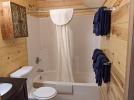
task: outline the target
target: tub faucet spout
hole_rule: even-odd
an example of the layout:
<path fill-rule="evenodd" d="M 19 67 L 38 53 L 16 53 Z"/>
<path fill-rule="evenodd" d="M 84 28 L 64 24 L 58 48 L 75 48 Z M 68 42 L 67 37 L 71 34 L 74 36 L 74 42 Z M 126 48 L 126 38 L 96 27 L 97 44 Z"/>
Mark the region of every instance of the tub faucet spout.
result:
<path fill-rule="evenodd" d="M 40 73 L 45 71 L 42 69 L 38 69 L 37 72 L 41 72 Z"/>

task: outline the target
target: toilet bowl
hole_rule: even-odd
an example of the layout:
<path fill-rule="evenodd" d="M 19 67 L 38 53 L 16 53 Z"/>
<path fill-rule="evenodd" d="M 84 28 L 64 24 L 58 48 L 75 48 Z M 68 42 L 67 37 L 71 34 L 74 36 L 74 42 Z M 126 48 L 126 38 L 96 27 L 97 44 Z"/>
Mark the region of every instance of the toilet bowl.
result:
<path fill-rule="evenodd" d="M 55 89 L 51 87 L 41 87 L 37 89 L 33 92 L 32 96 L 33 94 L 34 99 L 39 100 L 49 100 L 53 98 L 57 95 L 57 93 L 56 89 Z"/>

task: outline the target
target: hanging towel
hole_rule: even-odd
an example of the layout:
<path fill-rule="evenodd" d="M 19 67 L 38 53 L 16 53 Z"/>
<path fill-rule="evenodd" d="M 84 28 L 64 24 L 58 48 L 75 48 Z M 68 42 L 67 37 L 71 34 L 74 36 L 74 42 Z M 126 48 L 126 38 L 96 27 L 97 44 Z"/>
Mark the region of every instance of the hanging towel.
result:
<path fill-rule="evenodd" d="M 95 66 L 98 56 L 102 54 L 103 55 L 104 55 L 103 51 L 99 49 L 95 49 L 92 57 L 93 63 L 93 68 L 95 72 Z"/>
<path fill-rule="evenodd" d="M 73 8 L 69 8 L 65 9 L 58 9 L 50 10 L 50 16 L 54 24 L 59 25 L 64 25 L 70 22 L 73 16 L 73 10 L 74 12 Z"/>
<path fill-rule="evenodd" d="M 96 83 L 99 85 L 97 86 L 101 86 L 102 85 L 102 81 L 104 81 L 104 83 L 106 83 L 110 82 L 110 78 L 111 64 L 105 64 L 109 62 L 109 60 L 103 52 L 103 51 L 99 49 L 95 49 L 93 55 L 92 60 L 93 58 L 93 68 L 95 73 Z"/>
<path fill-rule="evenodd" d="M 106 11 L 107 7 L 100 7 L 102 8 L 98 8 L 100 9 L 96 12 L 93 23 L 93 33 L 97 34 L 96 35 L 96 36 L 100 36 L 101 34 L 101 36 L 108 35 L 110 33 L 111 27 L 111 10 L 107 10 Z"/>
<path fill-rule="evenodd" d="M 111 65 L 105 65 L 105 63 L 109 62 L 108 58 L 104 55 L 100 54 L 102 55 L 98 55 L 100 56 L 98 57 L 96 62 L 94 66 L 95 66 L 94 69 L 95 67 L 96 80 L 96 84 L 97 82 L 99 87 L 100 86 L 102 85 L 102 81 L 104 81 L 104 83 L 106 83 L 110 82 L 110 71 Z"/>
<path fill-rule="evenodd" d="M 95 49 L 93 53 L 92 59 L 94 64 L 95 63 L 96 63 L 97 58 L 100 54 L 104 54 L 102 50 L 98 49 Z"/>

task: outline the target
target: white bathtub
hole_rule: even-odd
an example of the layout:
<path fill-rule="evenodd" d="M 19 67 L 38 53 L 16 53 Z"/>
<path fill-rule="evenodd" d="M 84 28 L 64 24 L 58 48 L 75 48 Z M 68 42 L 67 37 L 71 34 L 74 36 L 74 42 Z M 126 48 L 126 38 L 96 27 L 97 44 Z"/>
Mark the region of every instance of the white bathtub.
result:
<path fill-rule="evenodd" d="M 39 83 L 44 84 L 41 86 L 50 86 L 55 88 L 58 92 L 58 94 L 54 100 L 99 100 L 100 92 L 99 94 L 99 89 L 96 83 L 78 83 L 72 82 L 74 83 L 70 82 L 62 82 L 56 81 L 56 76 L 55 72 L 48 72 L 46 74 L 46 72 L 39 75 L 36 78 L 35 76 L 34 83 Z M 34 89 L 33 90 L 34 92 Z"/>

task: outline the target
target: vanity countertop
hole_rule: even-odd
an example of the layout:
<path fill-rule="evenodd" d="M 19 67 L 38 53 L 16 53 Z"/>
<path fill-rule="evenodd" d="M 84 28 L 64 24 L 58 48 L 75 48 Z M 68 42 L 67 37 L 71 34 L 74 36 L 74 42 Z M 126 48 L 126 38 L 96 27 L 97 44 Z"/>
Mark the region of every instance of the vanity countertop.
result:
<path fill-rule="evenodd" d="M 0 83 L 11 83 L 12 84 L 12 88 L 9 90 L 11 91 L 9 91 L 0 98 L 3 100 L 9 100 L 9 98 L 16 95 L 16 93 L 17 93 L 23 89 L 25 84 L 26 84 L 26 79 L 22 78 L 14 78 L 4 77 L 0 77 Z"/>

